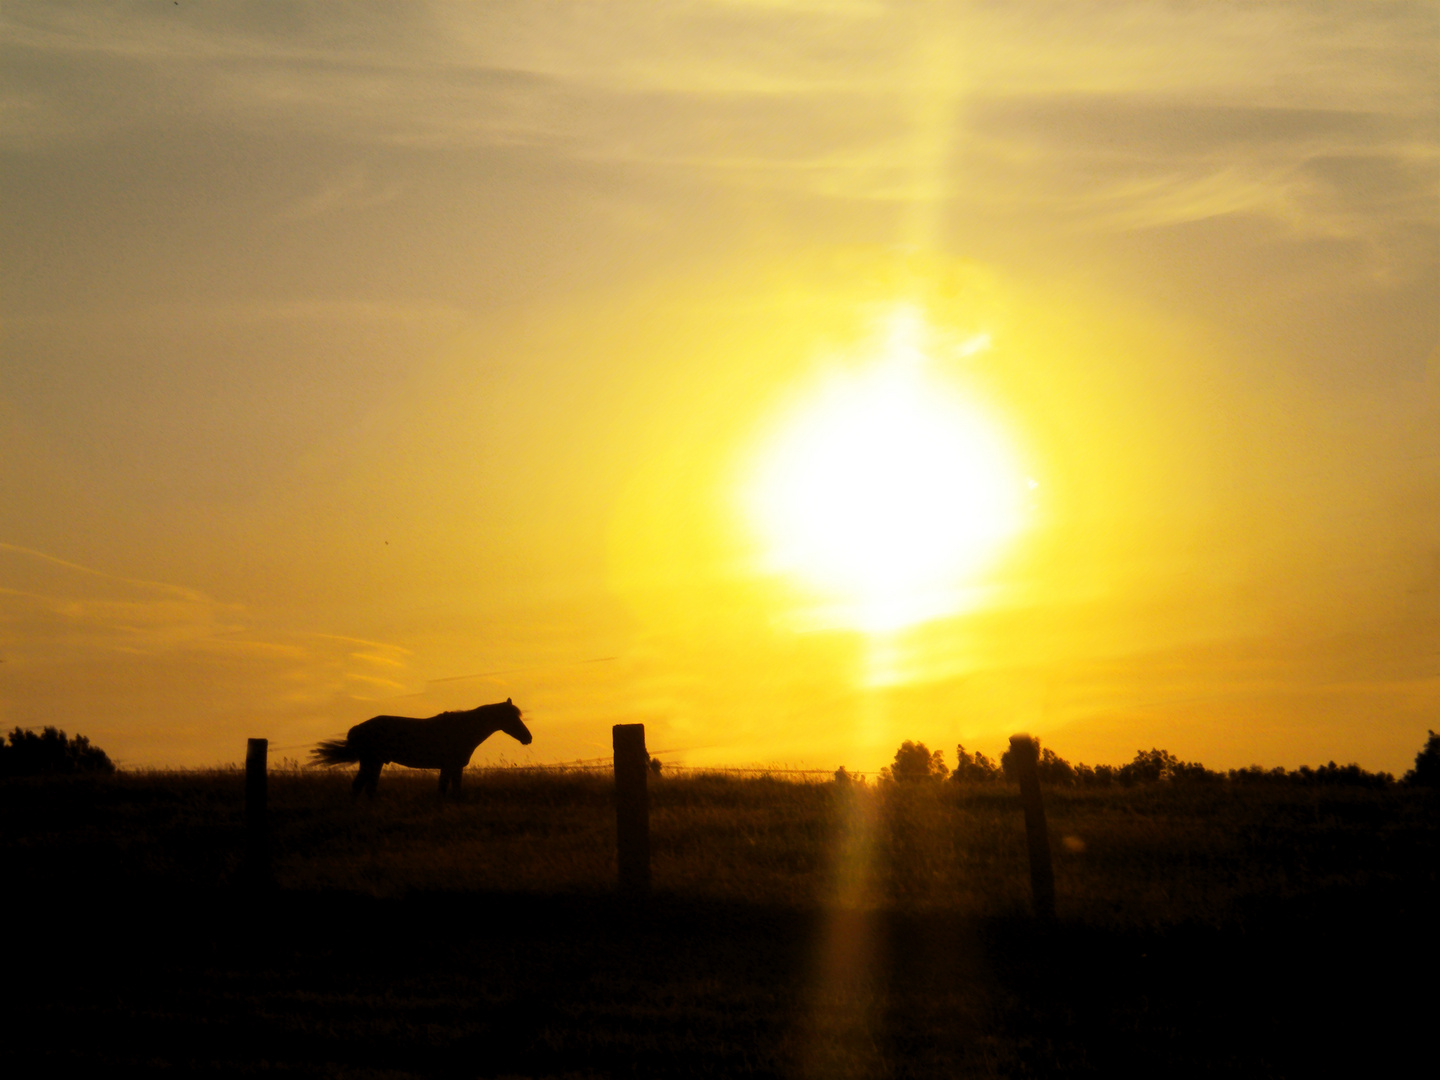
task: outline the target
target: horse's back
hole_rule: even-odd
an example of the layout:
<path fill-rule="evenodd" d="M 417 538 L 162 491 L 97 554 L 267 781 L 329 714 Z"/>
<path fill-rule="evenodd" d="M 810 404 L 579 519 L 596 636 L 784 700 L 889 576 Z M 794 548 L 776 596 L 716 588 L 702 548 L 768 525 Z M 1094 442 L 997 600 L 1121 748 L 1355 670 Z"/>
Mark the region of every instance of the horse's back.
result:
<path fill-rule="evenodd" d="M 462 766 L 469 758 L 474 746 L 460 747 L 446 725 L 437 722 L 438 718 L 421 719 L 417 718 L 381 715 L 350 728 L 348 740 L 362 755 L 377 758 L 384 763 L 394 763 L 415 768 L 445 768 L 453 766 L 460 757 Z"/>
<path fill-rule="evenodd" d="M 353 726 L 348 733 L 349 739 L 373 737 L 388 734 L 405 729 L 405 725 L 412 725 L 426 722 L 415 718 L 385 715 L 380 715 Z"/>

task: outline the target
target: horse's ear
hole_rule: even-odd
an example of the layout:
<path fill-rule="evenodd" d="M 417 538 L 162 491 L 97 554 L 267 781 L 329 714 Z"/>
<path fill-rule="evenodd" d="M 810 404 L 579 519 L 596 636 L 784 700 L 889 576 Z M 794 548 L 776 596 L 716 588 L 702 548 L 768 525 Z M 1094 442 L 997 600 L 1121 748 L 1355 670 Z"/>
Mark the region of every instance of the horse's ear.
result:
<path fill-rule="evenodd" d="M 513 704 L 512 700 L 511 699 L 507 697 L 506 704 L 508 705 Z"/>

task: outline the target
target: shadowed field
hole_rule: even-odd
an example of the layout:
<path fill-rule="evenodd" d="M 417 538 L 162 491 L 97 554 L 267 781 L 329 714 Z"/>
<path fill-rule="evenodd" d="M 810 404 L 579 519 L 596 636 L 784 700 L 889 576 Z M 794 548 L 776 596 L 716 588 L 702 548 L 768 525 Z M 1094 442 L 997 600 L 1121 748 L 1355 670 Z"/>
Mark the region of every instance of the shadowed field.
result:
<path fill-rule="evenodd" d="M 1429 1001 L 1405 984 L 1434 970 L 1438 806 L 1425 791 L 1162 785 L 1047 793 L 1060 918 L 1048 929 L 1029 920 L 1023 820 L 1014 788 L 928 783 L 859 787 L 701 776 L 651 782 L 655 898 L 643 906 L 613 898 L 613 801 L 606 775 L 515 771 L 472 773 L 459 805 L 436 802 L 432 774 L 388 774 L 376 801 L 351 801 L 347 775 L 278 771 L 269 778 L 276 889 L 258 898 L 241 890 L 242 778 L 238 772 L 136 774 L 0 784 L 7 928 L 45 943 L 38 959 L 9 965 L 24 1002 L 3 1052 L 39 1048 L 55 1067 L 143 1067 L 332 1075 L 634 1075 L 917 1076 L 1108 1075 L 1137 1067 L 1190 1074 L 1298 1075 L 1349 1056 L 1371 1068 L 1423 1035 Z"/>

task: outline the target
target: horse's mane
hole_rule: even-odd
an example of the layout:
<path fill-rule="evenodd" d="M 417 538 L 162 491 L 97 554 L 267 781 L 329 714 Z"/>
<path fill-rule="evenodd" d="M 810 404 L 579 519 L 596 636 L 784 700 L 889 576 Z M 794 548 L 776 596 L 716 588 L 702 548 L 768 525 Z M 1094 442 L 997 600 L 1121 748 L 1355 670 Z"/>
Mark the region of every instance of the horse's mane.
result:
<path fill-rule="evenodd" d="M 500 702 L 483 704 L 472 709 L 466 710 L 448 710 L 437 715 L 436 720 L 440 717 L 470 715 L 491 709 L 509 708 L 514 711 L 516 716 L 523 716 L 523 712 L 508 699 L 506 701 Z"/>

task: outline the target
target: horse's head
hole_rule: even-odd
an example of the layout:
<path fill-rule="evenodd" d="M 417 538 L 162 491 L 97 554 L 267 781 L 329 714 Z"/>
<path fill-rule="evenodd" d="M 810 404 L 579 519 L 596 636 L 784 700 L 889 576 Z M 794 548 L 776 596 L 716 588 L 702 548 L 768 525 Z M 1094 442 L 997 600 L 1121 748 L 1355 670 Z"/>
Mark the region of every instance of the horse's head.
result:
<path fill-rule="evenodd" d="M 499 729 L 517 740 L 523 745 L 529 745 L 532 741 L 533 737 L 521 718 L 521 712 L 508 697 L 505 703 L 497 707 L 502 711 L 503 719 Z"/>

